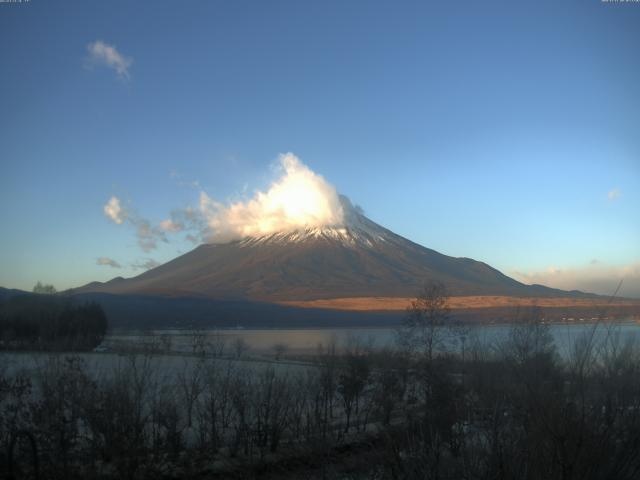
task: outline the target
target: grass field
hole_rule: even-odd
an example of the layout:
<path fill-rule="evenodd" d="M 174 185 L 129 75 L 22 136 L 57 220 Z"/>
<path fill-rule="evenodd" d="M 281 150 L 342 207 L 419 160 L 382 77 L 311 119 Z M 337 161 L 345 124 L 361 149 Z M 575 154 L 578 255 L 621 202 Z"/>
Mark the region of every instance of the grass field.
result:
<path fill-rule="evenodd" d="M 622 299 L 616 299 L 609 303 L 607 298 L 564 298 L 489 296 L 459 296 L 449 298 L 449 306 L 453 309 L 469 309 L 503 307 L 533 306 L 548 307 L 595 307 L 607 305 L 611 307 L 622 306 L 637 306 L 640 310 L 640 300 Z M 341 298 L 301 301 L 294 301 L 280 302 L 280 304 L 306 308 L 321 308 L 351 311 L 404 311 L 413 299 L 400 297 L 356 297 L 354 298 Z"/>

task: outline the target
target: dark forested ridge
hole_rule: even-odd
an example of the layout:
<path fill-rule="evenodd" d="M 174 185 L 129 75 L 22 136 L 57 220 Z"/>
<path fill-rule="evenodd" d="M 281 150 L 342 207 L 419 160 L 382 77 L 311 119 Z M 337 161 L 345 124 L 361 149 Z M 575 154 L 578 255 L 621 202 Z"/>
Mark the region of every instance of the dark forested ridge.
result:
<path fill-rule="evenodd" d="M 23 293 L 0 297 L 0 348 L 5 349 L 72 350 L 87 350 L 99 345 L 107 331 L 107 319 L 101 306 L 95 302 L 84 302 L 61 296 Z"/>

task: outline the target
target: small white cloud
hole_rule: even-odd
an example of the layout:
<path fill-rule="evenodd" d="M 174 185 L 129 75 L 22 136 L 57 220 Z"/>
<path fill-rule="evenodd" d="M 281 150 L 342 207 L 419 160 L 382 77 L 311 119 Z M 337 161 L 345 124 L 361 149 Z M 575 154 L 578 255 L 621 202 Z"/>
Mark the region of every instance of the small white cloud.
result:
<path fill-rule="evenodd" d="M 106 257 L 99 257 L 96 261 L 97 266 L 98 265 L 105 266 L 109 266 L 117 269 L 121 268 L 121 265 L 116 261 L 110 258 Z"/>
<path fill-rule="evenodd" d="M 118 224 L 122 224 L 127 217 L 127 212 L 121 207 L 119 198 L 112 196 L 108 202 L 108 203 L 104 205 L 103 210 L 106 216 L 110 218 L 114 223 Z"/>
<path fill-rule="evenodd" d="M 133 62 L 132 58 L 124 56 L 116 49 L 115 45 L 110 45 L 100 40 L 88 44 L 87 49 L 89 56 L 89 61 L 94 64 L 103 65 L 115 70 L 119 78 L 123 80 L 127 80 L 130 78 L 129 69 Z"/>
<path fill-rule="evenodd" d="M 607 194 L 609 200 L 612 201 L 620 197 L 621 195 L 621 191 L 617 188 L 615 188 L 608 192 L 608 196 Z"/>

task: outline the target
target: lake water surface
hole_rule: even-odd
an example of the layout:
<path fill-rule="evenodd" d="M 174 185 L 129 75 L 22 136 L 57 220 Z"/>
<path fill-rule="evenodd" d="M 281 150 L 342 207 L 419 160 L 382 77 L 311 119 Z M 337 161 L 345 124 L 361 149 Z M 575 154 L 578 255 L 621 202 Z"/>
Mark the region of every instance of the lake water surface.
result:
<path fill-rule="evenodd" d="M 225 352 L 229 352 L 240 338 L 247 348 L 248 352 L 258 354 L 270 354 L 276 351 L 277 346 L 282 346 L 290 354 L 314 354 L 320 346 L 326 347 L 333 344 L 339 349 L 355 342 L 378 349 L 395 346 L 397 338 L 397 328 L 332 328 L 330 329 L 268 329 L 209 330 L 197 332 L 203 336 L 204 343 L 209 345 L 224 344 Z M 577 339 L 593 333 L 596 340 L 607 336 L 622 341 L 633 341 L 640 340 L 640 324 L 630 321 L 622 321 L 614 323 L 586 323 L 552 324 L 548 326 L 559 353 L 563 356 L 567 355 Z M 108 346 L 131 345 L 153 341 L 163 336 L 168 337 L 173 351 L 188 352 L 193 348 L 194 333 L 187 330 L 157 330 L 149 332 L 118 332 L 108 336 L 104 344 Z M 468 327 L 465 336 L 465 343 L 469 348 L 478 343 L 488 346 L 496 345 L 508 336 L 511 325 L 483 325 Z M 449 348 L 455 349 L 455 340 L 451 340 Z"/>

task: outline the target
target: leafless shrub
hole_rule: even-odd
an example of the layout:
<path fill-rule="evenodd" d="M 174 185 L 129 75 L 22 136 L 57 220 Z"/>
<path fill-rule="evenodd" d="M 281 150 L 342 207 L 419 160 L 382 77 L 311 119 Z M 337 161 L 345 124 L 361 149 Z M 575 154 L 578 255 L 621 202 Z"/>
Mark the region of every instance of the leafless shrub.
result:
<path fill-rule="evenodd" d="M 203 389 L 203 378 L 205 367 L 204 362 L 201 358 L 194 362 L 187 358 L 184 358 L 182 368 L 177 375 L 177 383 L 183 403 L 186 409 L 187 427 L 191 428 L 193 424 L 193 410 Z"/>
<path fill-rule="evenodd" d="M 207 349 L 207 338 L 206 334 L 203 330 L 193 329 L 190 336 L 192 355 L 205 356 Z"/>
<path fill-rule="evenodd" d="M 151 442 L 149 437 L 150 427 L 153 416 L 151 396 L 157 391 L 154 384 L 154 377 L 149 358 L 132 355 L 126 358 L 123 365 L 118 365 L 109 375 L 104 377 L 91 395 L 86 395 L 86 411 L 85 418 L 93 452 L 92 458 L 101 460 L 102 465 L 112 464 L 122 478 L 134 478 L 139 469 L 149 465 L 145 461 L 145 449 Z"/>
<path fill-rule="evenodd" d="M 223 334 L 216 330 L 209 338 L 209 348 L 211 355 L 215 358 L 222 358 L 224 355 L 227 342 L 227 337 Z"/>
<path fill-rule="evenodd" d="M 202 394 L 197 405 L 198 423 L 200 434 L 200 445 L 201 449 L 210 451 L 211 453 L 216 454 L 225 441 L 226 435 L 230 428 L 232 412 L 232 387 L 236 385 L 235 380 L 236 373 L 231 362 L 227 362 L 222 366 L 215 362 L 210 362 L 204 366 L 202 382 Z"/>
<path fill-rule="evenodd" d="M 242 358 L 249 349 L 249 346 L 246 341 L 242 337 L 238 336 L 234 340 L 232 344 L 232 348 L 236 359 Z"/>
<path fill-rule="evenodd" d="M 283 343 L 278 343 L 274 345 L 273 345 L 272 349 L 273 349 L 276 361 L 280 360 L 288 350 L 288 345 Z"/>
<path fill-rule="evenodd" d="M 345 432 L 347 434 L 351 425 L 352 413 L 358 416 L 362 396 L 369 383 L 371 372 L 371 368 L 369 358 L 357 347 L 348 350 L 343 357 L 343 362 L 339 370 L 338 376 L 337 391 L 342 403 L 343 410 L 346 418 L 345 425 Z"/>
<path fill-rule="evenodd" d="M 425 285 L 417 297 L 411 302 L 401 328 L 398 332 L 399 343 L 409 352 L 418 353 L 426 357 L 428 361 L 432 360 L 437 351 L 445 349 L 448 333 L 444 327 L 448 325 L 450 318 L 450 310 L 448 304 L 448 295 L 444 284 L 433 282 Z"/>
<path fill-rule="evenodd" d="M 56 477 L 66 478 L 70 475 L 73 459 L 77 455 L 82 429 L 82 420 L 83 416 L 82 401 L 86 392 L 94 389 L 94 384 L 87 376 L 84 364 L 81 358 L 77 356 L 65 356 L 51 355 L 42 366 L 37 376 L 38 400 L 31 403 L 33 421 L 38 427 L 35 432 L 35 436 L 42 452 L 48 452 L 43 461 Z"/>

